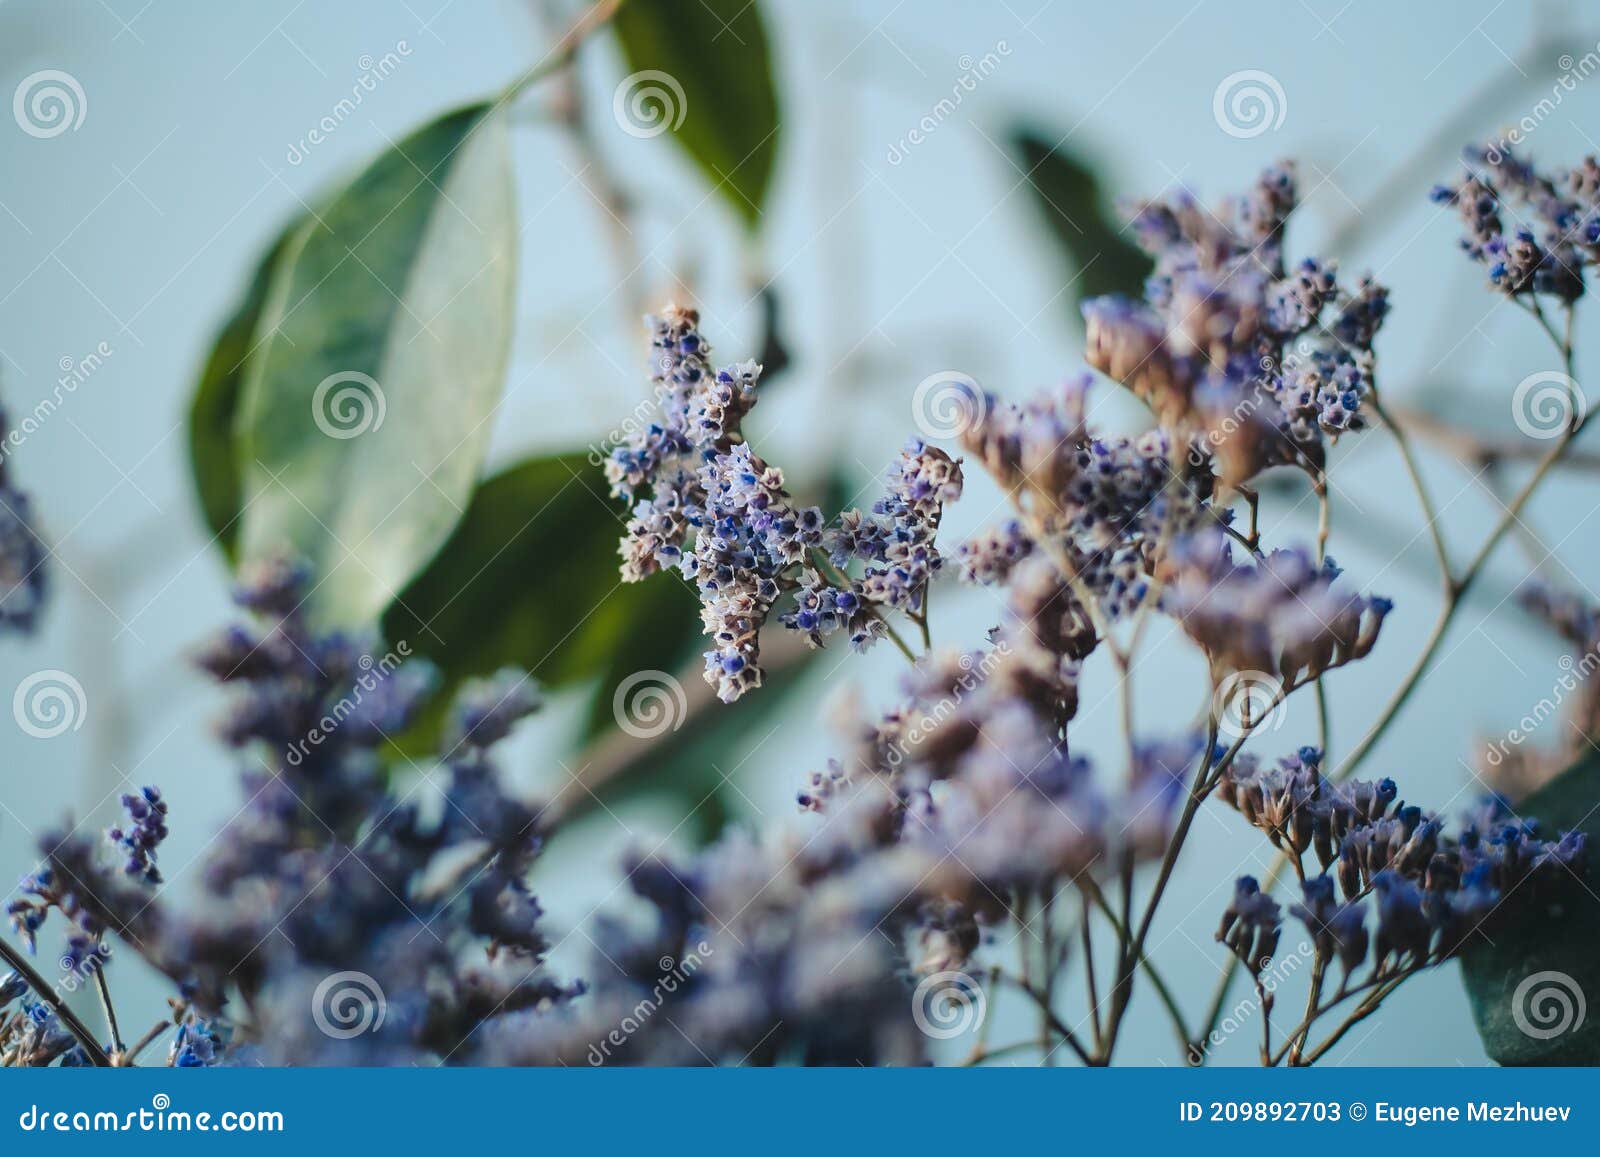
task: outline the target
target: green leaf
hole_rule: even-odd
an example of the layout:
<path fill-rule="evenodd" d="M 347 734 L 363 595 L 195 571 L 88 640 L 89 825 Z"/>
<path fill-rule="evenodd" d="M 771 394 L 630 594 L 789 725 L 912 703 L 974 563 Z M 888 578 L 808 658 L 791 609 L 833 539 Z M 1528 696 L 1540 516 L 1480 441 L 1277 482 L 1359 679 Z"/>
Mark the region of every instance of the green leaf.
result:
<path fill-rule="evenodd" d="M 1593 854 L 1586 881 L 1572 881 L 1546 902 L 1527 908 L 1526 897 L 1512 897 L 1520 909 L 1461 954 L 1462 974 L 1480 1036 L 1491 1058 L 1504 1065 L 1600 1065 L 1600 887 Z M 1515 812 L 1524 819 L 1538 819 L 1542 834 L 1553 838 L 1557 831 L 1584 831 L 1592 849 L 1600 846 L 1600 758 L 1593 754 L 1520 803 Z"/>
<path fill-rule="evenodd" d="M 1022 169 L 1049 231 L 1071 270 L 1069 303 L 1106 294 L 1139 295 L 1152 266 L 1151 260 L 1126 237 L 1123 225 L 1108 208 L 1093 170 L 1080 158 L 1055 142 L 1054 138 L 1033 126 L 1017 125 L 1008 132 L 1006 141 Z"/>
<path fill-rule="evenodd" d="M 236 414 L 247 362 L 254 346 L 260 316 L 266 300 L 271 276 L 293 233 L 302 226 L 305 218 L 297 216 L 275 239 L 259 263 L 241 302 L 218 332 L 199 379 L 189 410 L 188 429 L 191 473 L 203 516 L 219 547 L 230 560 L 234 559 L 238 532 L 238 517 L 242 500 L 240 469 L 235 440 Z"/>
<path fill-rule="evenodd" d="M 438 118 L 382 154 L 289 238 L 260 316 L 260 346 L 250 361 L 237 417 L 246 493 L 239 548 L 246 559 L 290 551 L 309 559 L 314 573 L 313 611 L 321 620 L 351 626 L 373 621 L 441 546 L 473 492 L 503 382 L 512 333 L 515 250 L 518 236 L 505 117 L 478 103 Z"/>
<path fill-rule="evenodd" d="M 557 687 L 616 669 L 623 653 L 670 651 L 698 625 L 696 601 L 680 579 L 668 574 L 638 585 L 621 583 L 617 545 L 624 528 L 621 506 L 610 498 L 602 469 L 580 453 L 526 460 L 486 480 L 476 491 L 457 527 L 430 564 L 402 593 L 384 617 L 384 634 L 393 644 L 403 640 L 441 669 L 443 703 L 462 680 L 512 666 L 529 672 L 544 685 Z M 438 733 L 437 711 L 405 745 L 425 750 Z"/>
<path fill-rule="evenodd" d="M 636 137 L 656 136 L 667 127 L 751 231 L 757 227 L 769 192 L 779 141 L 779 108 L 765 26 L 757 0 L 650 0 L 625 5 L 612 22 L 630 74 L 614 92 L 613 112 L 622 130 Z"/>

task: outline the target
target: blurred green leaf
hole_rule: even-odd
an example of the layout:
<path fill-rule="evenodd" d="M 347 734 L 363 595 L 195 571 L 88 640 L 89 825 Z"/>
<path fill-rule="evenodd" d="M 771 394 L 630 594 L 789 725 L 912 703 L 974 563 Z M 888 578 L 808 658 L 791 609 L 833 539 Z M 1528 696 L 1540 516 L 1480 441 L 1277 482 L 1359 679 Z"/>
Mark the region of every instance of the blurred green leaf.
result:
<path fill-rule="evenodd" d="M 1056 143 L 1050 135 L 1035 127 L 1021 123 L 1007 132 L 1007 143 L 1025 174 L 1040 212 L 1061 254 L 1071 268 L 1069 303 L 1107 294 L 1139 295 L 1153 264 L 1124 234 L 1122 224 L 1107 205 L 1093 171 L 1080 157 Z"/>
<path fill-rule="evenodd" d="M 680 832 L 699 845 L 714 839 L 736 812 L 749 809 L 731 783 L 739 779 L 746 750 L 757 751 L 775 733 L 784 712 L 804 683 L 804 674 L 821 651 L 812 651 L 790 635 L 777 635 L 762 648 L 766 677 L 762 688 L 732 704 L 721 704 L 699 685 L 688 688 L 688 701 L 694 704 L 680 725 L 641 740 L 616 731 L 584 754 L 593 758 L 574 769 L 589 790 L 571 788 L 564 816 L 582 815 L 603 800 L 609 804 L 649 795 L 672 797 L 685 819 Z M 597 708 L 603 702 L 607 723 L 614 721 L 613 692 L 595 696 Z"/>
<path fill-rule="evenodd" d="M 437 551 L 472 494 L 503 382 L 511 338 L 517 229 L 505 116 L 477 103 L 434 120 L 385 152 L 292 235 L 273 277 L 259 323 L 259 348 L 250 360 L 237 415 L 245 498 L 239 549 L 246 558 L 293 550 L 314 567 L 313 610 L 321 619 L 347 626 L 371 622 Z"/>
<path fill-rule="evenodd" d="M 526 460 L 489 478 L 479 487 L 450 538 L 384 616 L 384 634 L 393 642 L 403 641 L 441 668 L 443 703 L 464 678 L 485 675 L 508 666 L 528 671 L 544 685 L 557 687 L 612 671 L 618 679 L 642 666 L 680 661 L 683 645 L 699 627 L 695 598 L 674 575 L 659 576 L 640 585 L 620 582 L 617 544 L 623 529 L 622 508 L 610 498 L 602 470 L 581 453 Z M 405 746 L 426 750 L 439 732 L 437 711 Z"/>
<path fill-rule="evenodd" d="M 625 681 L 642 671 L 679 672 L 707 648 L 698 611 L 699 603 L 692 589 L 675 575 L 663 575 L 627 588 L 627 612 L 620 642 L 604 664 L 589 709 L 584 738 L 592 739 L 616 727 L 614 701 L 618 690 Z"/>
<path fill-rule="evenodd" d="M 639 136 L 654 135 L 662 124 L 670 126 L 676 139 L 753 232 L 765 206 L 778 149 L 779 111 L 767 36 L 757 0 L 652 0 L 625 5 L 612 21 L 631 75 L 616 90 L 613 111 L 624 130 Z"/>
<path fill-rule="evenodd" d="M 234 432 L 239 397 L 272 273 L 293 233 L 304 224 L 304 217 L 297 217 L 275 239 L 259 263 L 244 296 L 233 314 L 218 331 L 198 382 L 189 410 L 188 431 L 191 473 L 204 518 L 220 549 L 230 560 L 234 558 L 238 532 L 238 516 L 242 500 L 240 470 Z"/>
<path fill-rule="evenodd" d="M 1547 901 L 1529 906 L 1530 895 L 1512 896 L 1517 913 L 1492 927 L 1490 937 L 1481 937 L 1461 954 L 1462 974 L 1480 1036 L 1490 1057 L 1503 1065 L 1600 1065 L 1600 958 L 1600 879 L 1592 855 L 1587 879 L 1556 890 Z M 1541 833 L 1552 839 L 1557 831 L 1580 830 L 1587 834 L 1592 849 L 1600 842 L 1600 756 L 1591 755 L 1517 805 L 1518 816 L 1538 820 Z M 1586 1014 L 1578 1012 L 1579 1001 L 1586 1007 Z"/>

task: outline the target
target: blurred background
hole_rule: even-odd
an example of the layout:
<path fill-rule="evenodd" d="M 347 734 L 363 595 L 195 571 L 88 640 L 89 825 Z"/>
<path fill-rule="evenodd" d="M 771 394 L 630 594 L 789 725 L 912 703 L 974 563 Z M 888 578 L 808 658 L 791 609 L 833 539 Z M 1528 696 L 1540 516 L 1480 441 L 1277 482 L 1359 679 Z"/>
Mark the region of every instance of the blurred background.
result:
<path fill-rule="evenodd" d="M 1048 386 L 1079 366 L 1083 295 L 1139 286 L 1112 202 L 1189 187 L 1210 201 L 1244 189 L 1274 159 L 1297 160 L 1304 205 L 1291 226 L 1290 255 L 1327 255 L 1390 286 L 1393 311 L 1380 341 L 1380 381 L 1390 403 L 1510 436 L 1510 386 L 1555 363 L 1531 320 L 1490 295 L 1456 247 L 1457 222 L 1425 195 L 1455 171 L 1460 145 L 1522 122 L 1530 154 L 1554 168 L 1599 149 L 1600 85 L 1581 65 L 1600 40 L 1600 15 L 1581 5 L 1353 0 L 1100 4 L 1021 0 L 990 4 L 753 0 L 696 43 L 694 66 L 771 83 L 770 123 L 716 183 L 675 134 L 631 128 L 620 88 L 652 50 L 598 34 L 581 46 L 574 71 L 530 85 L 510 106 L 519 246 L 510 367 L 490 429 L 485 476 L 564 454 L 581 462 L 648 396 L 642 311 L 673 298 L 695 302 L 719 358 L 762 357 L 774 371 L 748 431 L 800 493 L 865 504 L 913 423 L 912 392 L 930 374 L 957 369 L 1011 398 Z M 463 102 L 491 96 L 539 61 L 581 10 L 506 0 L 220 4 L 180 0 L 0 1 L 0 94 L 45 69 L 68 73 L 81 88 L 82 123 L 46 137 L 0 122 L 0 386 L 13 427 L 47 398 L 58 402 L 7 456 L 11 482 L 29 492 L 50 552 L 51 600 L 39 632 L 0 649 L 0 696 L 39 671 L 69 672 L 84 692 L 76 728 L 40 739 L 0 713 L 0 879 L 32 867 L 35 832 L 67 815 L 103 827 L 129 784 L 159 783 L 172 804 L 168 900 L 182 901 L 186 869 L 240 803 L 231 760 L 209 733 L 224 698 L 187 664 L 192 647 L 231 618 L 228 567 L 194 481 L 217 433 L 191 416 L 216 339 L 284 225 L 419 126 Z M 567 522 L 529 526 L 548 496 L 532 483 L 506 500 L 529 506 L 507 533 L 487 515 L 451 563 L 486 575 L 424 647 L 471 668 L 516 658 L 552 689 L 549 709 L 520 732 L 505 766 L 529 792 L 562 799 L 578 816 L 541 865 L 535 888 L 558 926 L 578 930 L 596 906 L 625 907 L 615 864 L 624 846 L 693 845 L 730 823 L 794 828 L 796 785 L 835 748 L 824 719 L 832 695 L 891 702 L 901 659 L 885 647 L 862 659 L 835 650 L 782 668 L 772 687 L 730 711 L 706 710 L 693 677 L 678 725 L 646 741 L 617 731 L 614 690 L 636 671 L 682 669 L 695 653 L 693 605 L 613 590 L 617 510 L 581 486 Z M 1510 545 L 1445 644 L 1440 662 L 1367 768 L 1397 777 L 1409 799 L 1455 812 L 1477 791 L 1470 762 L 1479 738 L 1503 736 L 1560 678 L 1556 647 L 1505 600 L 1519 571 Z M 1420 512 L 1390 442 L 1372 432 L 1343 441 L 1335 459 L 1332 551 L 1356 585 L 1397 602 L 1375 657 L 1330 679 L 1335 754 L 1350 749 L 1418 651 L 1439 602 Z M 1229 812 L 1204 808 L 1150 946 L 1186 1007 L 1204 1006 L 1226 957 L 1211 937 L 1236 875 L 1267 870 L 1270 849 Z M 1485 1063 L 1452 967 L 1418 979 L 1334 1053 L 1337 1064 Z M 1166 735 L 1186 727 L 1206 700 L 1203 665 L 1161 622 L 1136 673 L 1141 729 Z M 1531 518 L 1577 589 L 1600 562 L 1583 473 L 1554 478 Z M 1424 464 L 1459 556 L 1498 511 L 1473 470 L 1425 443 Z M 934 641 L 975 646 L 999 613 L 993 594 L 945 586 L 934 597 Z M 1072 739 L 1078 752 L 1119 751 L 1113 683 L 1093 668 Z M 1317 508 L 1301 483 L 1284 483 L 1262 507 L 1267 545 L 1312 538 Z M 1122 1061 L 1176 1064 L 1165 1022 L 1150 999 L 1136 1000 Z M 1315 704 L 1303 695 L 1254 747 L 1270 754 L 1315 740 Z M 950 546 L 997 515 L 998 495 L 976 482 L 945 522 Z M 763 113 L 761 103 L 721 107 L 689 78 L 685 132 Z M 1094 417 L 1112 429 L 1138 429 L 1141 412 L 1107 385 Z M 1252 1027 L 1218 1046 L 1219 1063 L 1255 1063 Z M 586 958 L 581 930 L 557 951 L 558 966 Z M 1228 82 L 1253 88 L 1265 106 L 1232 105 Z M 991 1014 L 1025 1032 L 1023 1012 L 997 1000 Z M 160 1000 L 120 976 L 119 1001 Z M 1580 314 L 1580 367 L 1595 327 Z"/>

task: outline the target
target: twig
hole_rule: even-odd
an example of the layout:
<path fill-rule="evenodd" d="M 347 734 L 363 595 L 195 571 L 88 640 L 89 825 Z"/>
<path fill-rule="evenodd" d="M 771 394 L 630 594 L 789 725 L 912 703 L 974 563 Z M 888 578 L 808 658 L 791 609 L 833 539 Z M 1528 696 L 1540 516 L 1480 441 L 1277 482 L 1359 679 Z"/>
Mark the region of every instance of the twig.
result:
<path fill-rule="evenodd" d="M 1586 426 L 1591 415 L 1574 411 L 1569 426 L 1541 459 L 1504 511 L 1479 549 L 1461 573 L 1447 578 L 1447 596 L 1439 617 L 1420 655 L 1372 727 L 1331 778 L 1344 779 L 1353 773 L 1410 698 L 1429 667 L 1452 621 L 1498 545 L 1515 523 L 1543 480 Z M 1545 327 L 1559 346 L 1564 370 L 1569 380 L 1575 380 L 1575 357 L 1571 339 L 1571 309 L 1569 305 L 1566 338 L 1559 336 L 1546 323 Z"/>
<path fill-rule="evenodd" d="M 111 1052 L 118 1057 L 125 1052 L 109 988 L 105 978 L 103 965 L 93 968 L 94 981 L 111 1039 Z"/>
<path fill-rule="evenodd" d="M 1093 1066 L 1095 1062 L 1084 1048 L 1072 1029 L 1063 1023 L 1049 1006 L 1042 993 L 1038 992 L 1033 986 L 1016 977 L 1002 971 L 997 979 L 1010 984 L 1026 995 L 1040 1008 L 1041 1014 L 1055 1034 L 1073 1051 L 1086 1066 Z M 1036 1047 L 1039 1041 L 1035 1040 L 1027 1043 Z"/>
<path fill-rule="evenodd" d="M 98 1067 L 110 1067 L 111 1062 L 102 1045 L 88 1028 L 35 969 L 28 960 L 4 939 L 0 939 L 0 957 L 29 984 L 39 999 L 55 1013 L 83 1048 L 91 1063 Z"/>
<path fill-rule="evenodd" d="M 125 1053 L 124 1063 L 131 1066 L 147 1047 L 156 1041 L 168 1030 L 174 1027 L 171 1020 L 165 1018 L 158 1022 L 149 1030 Z"/>
<path fill-rule="evenodd" d="M 599 0 L 579 17 L 544 57 L 503 90 L 497 104 L 506 104 L 512 101 L 530 86 L 567 67 L 575 56 L 578 49 L 589 36 L 609 22 L 627 0 Z"/>

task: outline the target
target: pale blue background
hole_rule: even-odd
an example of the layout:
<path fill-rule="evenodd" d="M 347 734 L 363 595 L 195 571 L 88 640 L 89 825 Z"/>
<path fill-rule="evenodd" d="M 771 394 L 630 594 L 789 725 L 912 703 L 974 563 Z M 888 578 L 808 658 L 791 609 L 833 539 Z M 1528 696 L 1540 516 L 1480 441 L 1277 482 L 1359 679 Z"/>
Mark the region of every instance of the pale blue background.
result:
<path fill-rule="evenodd" d="M 1428 184 L 1449 174 L 1456 142 L 1432 138 L 1468 94 L 1513 68 L 1533 37 L 1529 5 L 1494 3 L 1128 3 L 777 3 L 767 5 L 783 90 L 783 140 L 764 256 L 788 302 L 793 376 L 754 424 L 766 455 L 801 473 L 841 442 L 870 475 L 908 433 L 910 391 L 928 372 L 958 367 L 1012 396 L 1048 384 L 1077 365 L 1076 338 L 1022 178 L 999 147 L 1008 117 L 1027 112 L 1099 163 L 1107 189 L 1133 196 L 1188 182 L 1211 198 L 1239 188 L 1274 157 L 1298 156 L 1309 204 L 1294 226 L 1293 249 L 1308 253 L 1423 145 L 1434 163 L 1342 260 L 1376 270 L 1393 289 L 1394 314 L 1380 344 L 1384 388 L 1403 401 L 1430 385 L 1467 419 L 1508 426 L 1510 385 L 1551 361 L 1524 316 L 1495 303 L 1454 248 L 1455 222 L 1424 202 Z M 52 741 L 24 736 L 0 710 L 0 879 L 28 867 L 34 830 L 70 812 L 107 824 L 124 779 L 160 782 L 174 804 L 168 871 L 181 895 L 185 868 L 238 803 L 229 763 L 205 731 L 221 697 L 186 667 L 185 653 L 229 616 L 223 567 L 201 527 L 187 473 L 184 408 L 209 341 L 259 250 L 299 202 L 445 106 L 494 90 L 543 52 L 545 37 L 527 4 L 482 0 L 227 5 L 176 0 L 0 1 L 0 97 L 37 69 L 64 68 L 84 85 L 89 111 L 80 130 L 38 141 L 0 120 L 0 379 L 14 417 L 51 392 L 59 363 L 108 342 L 113 356 L 13 458 L 57 552 L 53 604 L 37 638 L 0 648 L 0 700 L 41 667 L 73 671 L 89 696 L 86 726 Z M 606 253 L 606 221 L 577 178 L 581 160 L 539 116 L 536 93 L 516 137 L 525 234 L 514 367 L 494 439 L 494 459 L 597 439 L 641 396 L 639 334 Z M 1473 734 L 1499 735 L 1556 684 L 1556 649 L 1500 602 L 1505 581 L 1487 584 L 1443 649 L 1443 661 L 1369 767 L 1398 777 L 1408 798 L 1452 811 L 1465 803 Z M 1415 503 L 1387 442 L 1373 434 L 1340 452 L 1334 552 L 1357 583 L 1397 600 L 1375 659 L 1331 680 L 1337 743 L 1346 751 L 1420 644 L 1437 604 Z M 602 132 L 604 154 L 639 198 L 637 289 L 652 300 L 683 276 L 696 283 L 719 352 L 744 357 L 758 332 L 728 212 L 667 142 Z M 1267 865 L 1265 843 L 1214 806 L 1199 820 L 1152 945 L 1195 1015 L 1222 959 L 1210 936 L 1235 874 Z M 792 823 L 792 788 L 832 747 L 815 720 L 830 687 L 883 685 L 898 660 L 886 651 L 865 661 L 826 662 L 777 734 L 728 758 L 757 823 Z M 1483 1063 L 1453 970 L 1419 980 L 1336 1054 L 1343 1063 Z M 615 849 L 672 830 L 678 817 L 648 801 L 590 819 L 544 863 L 538 891 L 558 922 L 571 926 L 612 892 Z M 1199 667 L 1161 625 L 1158 655 L 1138 668 L 1141 724 L 1154 731 L 1184 726 L 1204 695 Z M 1212 118 L 1212 93 L 1226 74 L 1268 69 L 1287 96 L 1283 126 L 1251 140 L 1226 136 Z M 1536 518 L 1570 583 L 1596 572 L 1591 498 L 1579 477 L 1553 485 Z M 1532 134 L 1531 150 L 1554 165 L 1594 149 L 1600 82 L 1587 80 Z M 380 57 L 403 40 L 412 54 L 303 165 L 288 164 L 287 151 L 351 89 L 363 56 Z M 576 717 L 561 700 L 521 738 L 509 765 L 530 788 L 559 782 Z M 1460 557 L 1495 514 L 1467 474 L 1430 454 L 1428 466 Z M 901 165 L 887 153 L 957 82 L 963 56 L 981 57 L 1006 43 L 1000 67 Z M 1073 737 L 1079 751 L 1117 751 L 1111 684 L 1095 671 Z M 1523 62 L 1529 77 L 1478 130 L 1517 120 L 1551 89 L 1556 48 Z M 1173 1063 L 1165 1024 L 1148 996 L 1136 1004 L 1125 1060 Z M 995 614 L 981 591 L 939 607 L 937 636 L 973 644 Z M 604 131 L 621 63 L 608 43 L 586 57 L 583 80 Z M 1308 536 L 1315 512 L 1297 493 L 1268 502 L 1268 541 Z M 1600 12 L 1551 5 L 1579 56 L 1600 38 Z M 949 522 L 953 540 L 990 516 L 996 496 L 978 485 Z M 1306 697 L 1262 750 L 1311 741 L 1315 711 Z M 126 1003 L 158 1010 L 158 993 L 118 978 Z M 1254 1024 L 1218 1055 L 1252 1064 Z M 997 1005 L 997 1042 L 1023 1030 L 1015 1010 Z M 1369 519 L 1403 529 L 1397 540 L 1368 530 Z"/>

